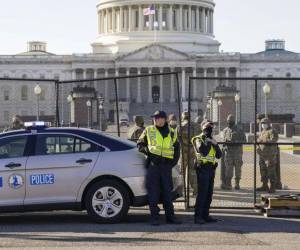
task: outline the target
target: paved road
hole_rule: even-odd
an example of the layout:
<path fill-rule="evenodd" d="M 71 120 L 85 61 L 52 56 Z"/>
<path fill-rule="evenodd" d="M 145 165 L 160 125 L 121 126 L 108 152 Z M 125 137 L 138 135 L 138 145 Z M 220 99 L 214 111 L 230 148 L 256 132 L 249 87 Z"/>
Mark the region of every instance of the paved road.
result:
<path fill-rule="evenodd" d="M 1 239 L 0 244 L 0 248 L 31 249 L 50 249 L 54 248 L 65 249 L 149 249 L 253 249 L 300 249 L 300 219 L 267 219 L 250 211 L 242 211 L 238 214 L 232 210 L 214 215 L 223 221 L 216 224 L 209 224 L 202 226 L 192 224 L 192 214 L 187 212 L 182 212 L 178 215 L 185 223 L 179 226 L 163 225 L 159 227 L 151 227 L 147 222 L 149 218 L 147 210 L 135 210 L 130 212 L 130 215 L 124 223 L 116 225 L 103 225 L 95 224 L 88 220 L 84 212 L 61 212 L 33 213 L 22 215 L 0 215 L 0 235 Z"/>

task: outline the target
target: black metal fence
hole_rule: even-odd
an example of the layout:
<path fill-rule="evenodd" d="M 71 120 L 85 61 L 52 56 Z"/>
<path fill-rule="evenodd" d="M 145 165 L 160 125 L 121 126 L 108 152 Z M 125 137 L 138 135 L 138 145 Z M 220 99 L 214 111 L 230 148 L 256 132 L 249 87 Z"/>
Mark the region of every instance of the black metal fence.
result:
<path fill-rule="evenodd" d="M 213 208 L 254 208 L 260 201 L 260 195 L 267 193 L 267 190 L 259 190 L 261 182 L 268 178 L 268 185 L 270 189 L 270 176 L 276 175 L 276 194 L 282 195 L 300 193 L 300 182 L 298 181 L 300 177 L 300 160 L 299 155 L 300 137 L 291 137 L 297 133 L 297 123 L 291 118 L 297 118 L 297 106 L 298 98 L 295 86 L 300 83 L 300 78 L 257 78 L 259 77 L 248 78 L 190 77 L 188 93 L 189 128 L 188 133 L 189 139 L 193 136 L 191 131 L 192 113 L 193 85 L 200 84 L 202 89 L 207 89 L 210 83 L 215 84 L 207 99 L 207 104 L 205 108 L 206 118 L 212 119 L 216 125 L 215 129 L 216 137 L 223 150 L 227 148 L 237 150 L 233 147 L 241 146 L 242 154 L 240 158 L 237 155 L 237 151 L 230 154 L 225 160 L 231 157 L 235 159 L 237 158 L 242 159 L 242 167 L 237 167 L 229 164 L 225 164 L 224 159 L 219 163 L 219 167 L 216 172 L 215 192 L 213 204 Z M 232 143 L 225 141 L 222 131 L 226 126 L 226 116 L 230 113 L 234 115 L 239 128 L 247 135 L 247 141 L 236 141 Z M 261 131 L 260 120 L 265 117 L 270 118 L 272 122 L 272 126 L 274 131 L 279 134 L 279 140 L 266 143 L 260 139 Z M 257 149 L 264 146 L 268 147 L 271 151 L 270 154 L 275 158 L 271 165 L 275 165 L 271 169 L 267 168 L 267 174 L 264 166 L 269 158 L 259 154 Z M 187 198 L 186 196 L 187 207 L 193 207 L 195 201 L 195 197 L 191 191 L 191 187 L 188 172 L 186 185 L 187 189 Z M 228 165 L 229 172 L 233 172 L 232 180 L 230 180 L 231 187 L 224 187 L 223 178 Z M 234 172 L 242 170 L 242 176 L 239 182 L 240 186 L 240 190 L 235 190 L 234 177 Z M 192 167 L 193 165 L 191 157 L 188 158 L 189 171 L 194 171 Z M 231 104 L 228 100 L 229 93 L 231 93 Z M 289 111 L 286 107 L 290 107 Z"/>

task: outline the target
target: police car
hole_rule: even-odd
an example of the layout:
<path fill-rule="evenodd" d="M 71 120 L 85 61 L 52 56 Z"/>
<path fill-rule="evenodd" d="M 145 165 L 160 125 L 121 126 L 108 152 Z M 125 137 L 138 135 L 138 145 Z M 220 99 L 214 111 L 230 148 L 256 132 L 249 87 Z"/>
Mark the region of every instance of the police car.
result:
<path fill-rule="evenodd" d="M 147 206 L 147 194 L 145 188 L 145 174 L 144 157 L 136 150 L 136 145 L 128 141 L 113 137 L 93 130 L 73 128 L 49 128 L 42 122 L 25 123 L 27 129 L 0 134 L 0 212 L 16 212 L 62 210 L 87 210 L 88 214 L 97 222 L 104 223 L 113 223 L 121 221 L 127 214 L 130 206 Z M 178 169 L 174 168 L 173 174 L 174 188 L 174 199 L 181 195 L 182 183 Z"/>

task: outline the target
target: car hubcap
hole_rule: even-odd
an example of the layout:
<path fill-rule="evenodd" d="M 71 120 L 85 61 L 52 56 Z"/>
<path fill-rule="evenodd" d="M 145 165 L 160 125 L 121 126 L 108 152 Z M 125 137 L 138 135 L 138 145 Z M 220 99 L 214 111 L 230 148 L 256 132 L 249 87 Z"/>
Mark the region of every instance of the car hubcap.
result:
<path fill-rule="evenodd" d="M 112 187 L 102 187 L 96 191 L 93 197 L 92 204 L 94 211 L 100 216 L 104 218 L 110 218 L 116 216 L 121 210 L 123 206 L 123 198 L 121 194 L 116 188 Z"/>

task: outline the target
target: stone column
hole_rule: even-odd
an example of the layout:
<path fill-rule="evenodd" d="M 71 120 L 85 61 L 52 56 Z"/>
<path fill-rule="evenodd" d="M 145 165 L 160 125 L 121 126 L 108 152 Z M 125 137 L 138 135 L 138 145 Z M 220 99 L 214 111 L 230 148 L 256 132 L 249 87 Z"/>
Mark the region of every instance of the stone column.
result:
<path fill-rule="evenodd" d="M 132 29 L 132 6 L 129 6 L 128 13 L 129 11 L 128 16 L 128 20 L 129 18 L 128 23 L 128 31 L 130 32 Z"/>
<path fill-rule="evenodd" d="M 164 86 L 163 81 L 164 79 L 163 75 L 160 75 L 160 103 L 163 103 L 164 101 Z M 160 73 L 163 73 L 163 68 L 160 68 Z"/>
<path fill-rule="evenodd" d="M 215 68 L 214 71 L 214 77 L 218 77 L 218 68 Z M 215 82 L 215 86 L 216 88 L 219 84 L 219 80 L 216 79 Z"/>
<path fill-rule="evenodd" d="M 97 79 L 98 74 L 97 69 L 94 69 L 94 79 Z"/>
<path fill-rule="evenodd" d="M 179 7 L 179 31 L 182 31 L 183 29 L 183 7 L 181 4 Z"/>
<path fill-rule="evenodd" d="M 122 32 L 123 30 L 123 6 L 120 6 L 120 10 L 119 25 L 119 32 Z"/>
<path fill-rule="evenodd" d="M 200 17 L 199 8 L 197 5 L 196 10 L 196 32 L 199 32 L 200 30 Z"/>
<path fill-rule="evenodd" d="M 197 90 L 198 92 L 197 80 L 193 80 L 192 84 L 193 82 L 193 98 L 197 98 Z M 193 77 L 196 77 L 197 75 L 197 70 L 195 67 L 193 70 Z"/>
<path fill-rule="evenodd" d="M 192 31 L 192 9 L 191 5 L 189 5 L 188 12 L 188 30 L 191 31 Z"/>
<path fill-rule="evenodd" d="M 229 76 L 229 68 L 225 68 L 226 74 L 226 78 L 230 77 Z M 226 82 L 226 86 L 229 86 L 229 81 L 227 78 Z"/>
<path fill-rule="evenodd" d="M 102 23 L 101 19 L 102 15 L 101 16 L 101 11 L 99 11 L 98 14 L 98 32 L 100 35 L 101 31 L 101 27 Z"/>
<path fill-rule="evenodd" d="M 130 101 L 131 96 L 130 89 L 130 78 L 126 78 L 126 97 L 127 101 Z M 130 68 L 127 68 L 126 71 L 126 76 L 129 76 L 130 74 Z"/>
<path fill-rule="evenodd" d="M 124 9 L 124 30 L 122 31 L 128 32 L 128 9 Z"/>
<path fill-rule="evenodd" d="M 105 101 L 108 102 L 109 102 L 109 97 L 110 99 L 109 95 L 108 80 L 105 80 L 105 88 L 104 90 L 105 94 L 104 92 L 105 96 Z M 105 69 L 105 77 L 106 79 L 109 75 L 108 69 Z"/>
<path fill-rule="evenodd" d="M 162 30 L 163 29 L 162 24 L 162 7 L 163 7 L 161 3 L 159 6 L 159 13 L 158 18 L 159 26 L 159 30 Z"/>
<path fill-rule="evenodd" d="M 186 69 L 184 68 L 182 68 L 182 101 L 185 101 L 186 99 Z"/>
<path fill-rule="evenodd" d="M 72 80 L 76 80 L 76 69 L 75 69 L 73 70 L 72 71 Z"/>
<path fill-rule="evenodd" d="M 109 10 L 107 10 L 108 16 L 108 32 L 111 32 L 112 31 L 111 26 L 111 11 Z"/>
<path fill-rule="evenodd" d="M 168 27 L 170 31 L 173 31 L 173 7 L 171 4 L 169 7 L 169 23 Z"/>
<path fill-rule="evenodd" d="M 143 30 L 144 18 L 143 12 L 142 5 L 139 5 L 139 29 L 138 27 L 139 31 L 142 31 Z"/>
<path fill-rule="evenodd" d="M 171 88 L 170 92 L 171 90 L 170 97 L 170 102 L 173 103 L 175 102 L 175 85 L 176 87 L 175 82 L 175 76 L 176 75 L 172 74 L 170 76 L 171 81 L 170 86 L 171 84 Z M 169 69 L 172 71 L 170 72 L 174 72 L 176 70 L 173 68 Z"/>
<path fill-rule="evenodd" d="M 201 32 L 204 33 L 206 32 L 205 25 L 206 27 L 205 22 L 205 10 L 203 7 L 201 10 Z"/>
<path fill-rule="evenodd" d="M 211 14 L 211 34 L 214 34 L 214 12 L 212 9 Z"/>
<path fill-rule="evenodd" d="M 207 33 L 210 33 L 210 25 L 211 27 L 210 23 L 211 19 L 210 18 L 210 9 L 207 9 Z"/>
<path fill-rule="evenodd" d="M 207 81 L 208 80 L 204 79 L 204 87 L 203 91 L 204 95 L 204 98 L 206 98 L 208 94 L 208 86 Z M 207 77 L 207 75 L 208 69 L 206 68 L 203 69 L 204 73 L 203 71 L 203 77 Z"/>
<path fill-rule="evenodd" d="M 142 103 L 141 90 L 141 77 L 138 77 L 137 80 L 137 103 Z M 141 75 L 141 70 L 139 67 L 137 70 L 137 74 L 140 75 Z"/>
<path fill-rule="evenodd" d="M 116 14 L 114 6 L 112 9 L 112 32 L 115 32 L 116 21 L 115 23 L 116 19 Z"/>
<path fill-rule="evenodd" d="M 87 79 L 87 70 L 85 69 L 83 69 L 83 79 Z"/>

